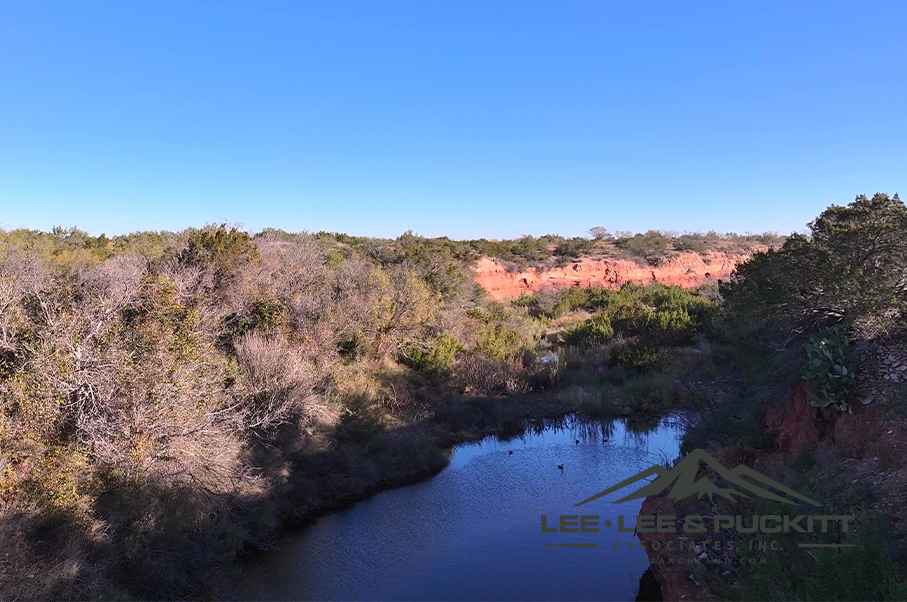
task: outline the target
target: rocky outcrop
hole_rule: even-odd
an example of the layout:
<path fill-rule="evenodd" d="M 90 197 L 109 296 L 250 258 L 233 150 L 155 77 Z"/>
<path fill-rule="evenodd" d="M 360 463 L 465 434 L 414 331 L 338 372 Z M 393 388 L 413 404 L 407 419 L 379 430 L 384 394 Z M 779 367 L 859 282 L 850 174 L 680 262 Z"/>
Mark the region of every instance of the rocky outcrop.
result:
<path fill-rule="evenodd" d="M 655 282 L 689 288 L 693 288 L 730 277 L 737 264 L 749 258 L 750 254 L 733 254 L 711 251 L 702 254 L 689 252 L 667 259 L 657 266 L 645 266 L 629 260 L 585 258 L 563 267 L 542 270 L 530 269 L 520 272 L 512 272 L 503 264 L 487 257 L 480 259 L 474 268 L 476 282 L 484 288 L 494 300 L 504 300 L 517 298 L 523 294 L 536 292 L 545 289 L 562 289 L 572 287 L 602 286 L 616 289 L 628 282 L 640 284 Z M 760 247 L 753 250 L 767 250 Z"/>

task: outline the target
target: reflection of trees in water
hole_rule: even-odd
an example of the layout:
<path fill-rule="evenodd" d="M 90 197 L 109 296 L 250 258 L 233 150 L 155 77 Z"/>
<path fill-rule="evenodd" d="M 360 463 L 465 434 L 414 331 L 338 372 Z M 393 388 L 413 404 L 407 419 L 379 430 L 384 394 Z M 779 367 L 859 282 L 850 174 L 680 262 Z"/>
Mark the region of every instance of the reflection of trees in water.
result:
<path fill-rule="evenodd" d="M 637 447 L 646 447 L 650 461 L 668 468 L 672 467 L 676 455 L 679 451 L 679 446 L 668 443 L 663 436 L 653 437 L 655 435 L 661 435 L 666 432 L 673 433 L 675 437 L 679 437 L 684 431 L 687 425 L 686 418 L 680 415 L 671 414 L 658 419 L 652 428 L 645 429 L 651 423 L 643 421 L 631 424 L 628 420 L 627 429 L 627 436 L 633 438 L 637 443 Z"/>
<path fill-rule="evenodd" d="M 610 419 L 588 418 L 578 415 L 570 415 L 562 418 L 543 421 L 530 421 L 527 430 L 539 436 L 547 432 L 568 432 L 581 442 L 599 442 L 603 440 L 613 441 L 621 426 L 623 426 L 623 444 L 638 447 L 645 447 L 649 445 L 651 435 L 667 430 L 682 430 L 687 426 L 682 416 L 671 415 L 665 416 L 646 414 L 623 419 Z"/>
<path fill-rule="evenodd" d="M 570 433 L 572 437 L 584 443 L 592 441 L 596 442 L 604 438 L 611 438 L 615 430 L 615 420 L 603 420 L 595 418 L 586 418 L 576 415 L 570 415 L 565 417 L 543 421 L 530 421 L 527 427 L 527 431 L 539 436 L 547 432 L 560 433 L 558 432 Z"/>
<path fill-rule="evenodd" d="M 662 439 L 666 431 L 682 432 L 687 425 L 683 416 L 673 415 L 664 416 L 650 415 L 641 415 L 628 418 L 610 419 L 590 418 L 577 415 L 569 415 L 561 418 L 541 420 L 537 419 L 530 419 L 508 426 L 505 432 L 485 439 L 505 444 L 512 441 L 519 441 L 526 444 L 550 434 L 567 433 L 569 441 L 578 440 L 582 443 L 613 443 L 647 452 L 650 460 L 655 463 L 664 464 L 674 452 L 668 453 L 665 448 L 674 447 L 669 444 L 654 444 L 653 435 L 658 435 L 655 440 Z"/>
<path fill-rule="evenodd" d="M 652 415 L 636 415 L 626 419 L 626 429 L 628 434 L 639 435 L 646 435 L 658 428 L 662 420 L 660 416 Z"/>
<path fill-rule="evenodd" d="M 546 429 L 546 425 L 544 421 L 538 420 L 533 420 L 529 422 L 529 427 L 531 432 L 536 435 L 542 435 Z"/>
<path fill-rule="evenodd" d="M 615 420 L 585 419 L 577 417 L 573 426 L 573 429 L 576 434 L 576 438 L 583 442 L 600 442 L 603 438 L 608 440 L 613 439 L 617 424 Z"/>

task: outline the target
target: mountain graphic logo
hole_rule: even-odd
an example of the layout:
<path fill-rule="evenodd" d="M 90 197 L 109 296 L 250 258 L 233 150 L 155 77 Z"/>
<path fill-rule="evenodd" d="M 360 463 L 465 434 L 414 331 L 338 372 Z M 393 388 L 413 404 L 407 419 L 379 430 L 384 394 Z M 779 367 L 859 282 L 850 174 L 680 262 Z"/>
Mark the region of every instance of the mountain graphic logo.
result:
<path fill-rule="evenodd" d="M 659 465 L 655 465 L 575 505 L 580 506 L 654 475 L 658 475 L 657 479 L 629 495 L 612 503 L 620 503 L 659 494 L 672 485 L 669 497 L 676 500 L 696 495 L 698 500 L 705 494 L 712 500 L 715 494 L 733 501 L 734 497 L 751 498 L 747 493 L 771 500 L 796 505 L 795 501 L 772 492 L 743 478 L 747 478 L 774 489 L 800 501 L 819 506 L 816 502 L 769 478 L 741 464 L 732 469 L 727 469 L 711 456 L 698 448 L 685 457 L 670 470 Z M 714 470 L 724 481 L 739 488 L 719 487 L 707 477 L 696 479 L 701 462 Z"/>

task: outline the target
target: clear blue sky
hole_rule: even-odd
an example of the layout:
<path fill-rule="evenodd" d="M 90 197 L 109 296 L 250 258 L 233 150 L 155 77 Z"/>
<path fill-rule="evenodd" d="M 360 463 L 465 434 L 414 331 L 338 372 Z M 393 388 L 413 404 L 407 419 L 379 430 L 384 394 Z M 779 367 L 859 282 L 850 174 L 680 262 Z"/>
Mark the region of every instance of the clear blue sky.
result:
<path fill-rule="evenodd" d="M 582 1 L 319 2 L 252 0 L 117 2 L 0 1 L 0 226 L 47 229 L 59 223 L 110 235 L 140 229 L 177 229 L 222 220 L 243 223 L 248 229 L 325 230 L 391 237 L 410 229 L 427 236 L 502 237 L 553 232 L 577 236 L 596 224 L 615 230 L 660 229 L 738 231 L 796 231 L 830 203 L 847 204 L 857 193 L 907 192 L 907 2 L 626 2 Z"/>

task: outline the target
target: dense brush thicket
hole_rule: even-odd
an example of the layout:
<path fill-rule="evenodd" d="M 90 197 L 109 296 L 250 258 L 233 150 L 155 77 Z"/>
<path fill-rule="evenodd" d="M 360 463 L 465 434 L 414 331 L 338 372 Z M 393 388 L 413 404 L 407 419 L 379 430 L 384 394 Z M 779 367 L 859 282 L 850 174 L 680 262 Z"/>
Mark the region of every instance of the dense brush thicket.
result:
<path fill-rule="evenodd" d="M 0 531 L 6 554 L 0 566 L 0 598 L 84 597 L 97 594 L 156 598 L 198 595 L 228 566 L 239 545 L 260 535 L 257 514 L 274 483 L 248 456 L 256 443 L 273 441 L 282 426 L 293 424 L 302 438 L 335 428 L 364 403 L 416 414 L 425 406 L 424 389 L 434 381 L 453 382 L 479 393 L 507 390 L 511 364 L 536 345 L 540 329 L 523 310 L 481 302 L 462 257 L 412 236 L 352 246 L 331 238 L 268 232 L 254 238 L 234 228 L 222 226 L 178 233 L 140 233 L 111 239 L 59 228 L 50 233 L 17 230 L 0 233 Z M 388 366 L 411 365 L 412 373 L 401 377 Z"/>
<path fill-rule="evenodd" d="M 0 567 L 0 595 L 12 598 L 123 596 L 149 598 L 201 596 L 227 578 L 243 546 L 267 546 L 277 525 L 288 515 L 306 515 L 364 492 L 444 466 L 440 446 L 460 432 L 476 433 L 533 415 L 571 411 L 602 415 L 665 410 L 679 398 L 679 386 L 666 376 L 655 382 L 640 375 L 664 362 L 666 349 L 691 345 L 710 327 L 717 305 L 699 294 L 661 286 L 547 292 L 544 298 L 495 304 L 474 284 L 469 265 L 483 253 L 522 261 L 576 257 L 612 242 L 605 231 L 594 238 L 526 237 L 513 241 L 427 239 L 408 233 L 392 240 L 266 230 L 254 236 L 225 224 L 175 233 L 142 232 L 113 238 L 93 237 L 77 229 L 0 232 L 0 528 L 8 553 Z M 567 392 L 535 406 L 525 401 L 503 406 L 492 397 L 549 389 L 563 379 Z M 605 394 L 611 380 L 620 385 L 628 378 L 625 397 Z M 541 354 L 566 345 L 554 362 L 541 361 Z"/>

